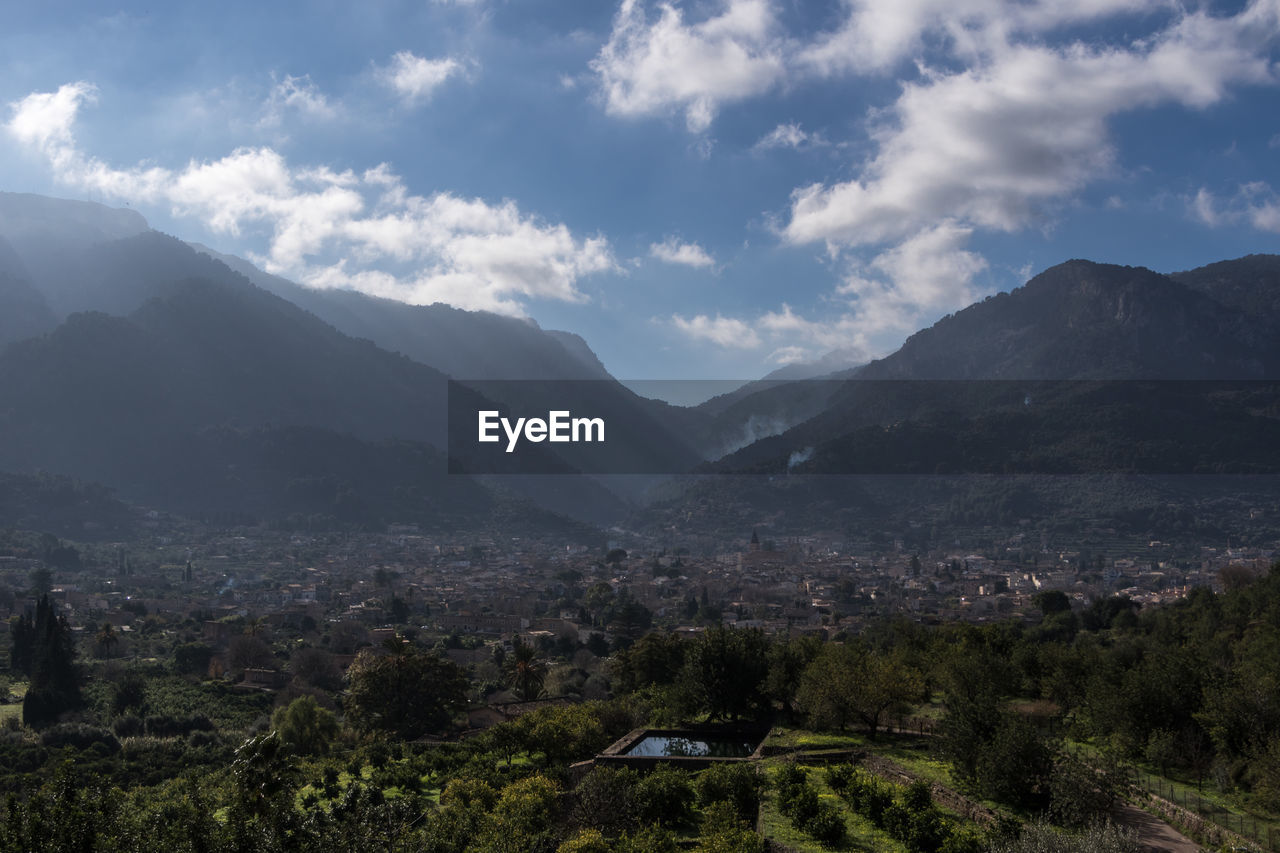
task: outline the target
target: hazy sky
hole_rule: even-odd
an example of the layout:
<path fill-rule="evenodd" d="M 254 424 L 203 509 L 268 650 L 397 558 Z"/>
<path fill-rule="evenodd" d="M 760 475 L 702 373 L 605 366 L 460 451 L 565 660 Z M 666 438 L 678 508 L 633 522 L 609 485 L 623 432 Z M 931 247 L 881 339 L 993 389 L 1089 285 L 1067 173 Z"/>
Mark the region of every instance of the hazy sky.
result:
<path fill-rule="evenodd" d="M 748 377 L 835 349 L 883 355 L 919 327 L 1062 260 L 1078 257 L 1172 271 L 1242 254 L 1280 251 L 1280 0 L 1217 6 L 1137 0 L 829 0 L 716 0 L 682 3 L 516 0 L 369 2 L 147 4 L 103 14 L 104 3 L 11 4 L 0 32 L 0 188 L 131 205 L 161 230 L 238 254 L 300 282 L 522 315 L 580 333 L 620 377 Z"/>

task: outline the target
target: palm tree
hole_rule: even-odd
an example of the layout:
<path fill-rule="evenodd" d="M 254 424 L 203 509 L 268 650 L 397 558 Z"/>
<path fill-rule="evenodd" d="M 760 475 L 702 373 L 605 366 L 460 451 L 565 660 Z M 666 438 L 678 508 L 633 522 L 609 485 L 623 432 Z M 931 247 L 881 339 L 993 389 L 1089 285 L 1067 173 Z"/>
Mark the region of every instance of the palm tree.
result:
<path fill-rule="evenodd" d="M 525 643 L 520 637 L 516 635 L 512 654 L 506 657 L 503 664 L 509 683 L 517 699 L 522 702 L 537 699 L 544 693 L 543 686 L 547 671 L 546 661 L 538 658 L 538 651 L 533 645 Z"/>
<path fill-rule="evenodd" d="M 95 641 L 103 657 L 110 657 L 112 652 L 119 642 L 119 637 L 110 622 L 104 622 L 96 634 Z"/>

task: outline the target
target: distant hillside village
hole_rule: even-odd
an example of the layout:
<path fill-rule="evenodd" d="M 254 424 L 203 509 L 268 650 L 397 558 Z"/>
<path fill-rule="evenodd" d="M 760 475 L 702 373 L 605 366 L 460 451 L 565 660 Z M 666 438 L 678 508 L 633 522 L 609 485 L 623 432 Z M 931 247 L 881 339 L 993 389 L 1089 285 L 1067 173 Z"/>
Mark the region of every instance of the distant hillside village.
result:
<path fill-rule="evenodd" d="M 382 534 L 313 536 L 256 529 L 199 535 L 155 515 L 151 544 L 103 544 L 78 550 L 51 537 L 25 548 L 13 540 L 0 550 L 0 616 L 13 618 L 32 609 L 42 585 L 80 638 L 79 646 L 102 657 L 145 659 L 176 646 L 187 646 L 191 673 L 218 677 L 253 688 L 280 689 L 289 684 L 299 666 L 278 654 L 279 641 L 291 638 L 321 651 L 319 664 L 340 674 L 363 646 L 377 646 L 398 632 L 428 643 L 434 635 L 450 659 L 469 669 L 479 684 L 514 642 L 530 643 L 576 664 L 547 692 L 596 698 L 608 692 L 592 662 L 658 628 L 692 636 L 715 623 L 758 628 L 771 635 L 855 633 L 870 620 L 901 615 L 921 623 L 993 622 L 1017 617 L 1033 625 L 1055 610 L 1082 611 L 1101 599 L 1122 596 L 1140 608 L 1159 607 L 1199 587 L 1221 588 L 1265 571 L 1275 551 L 1205 547 L 1176 559 L 1170 545 L 1151 541 L 1141 552 L 1118 554 L 1033 548 L 1017 538 L 983 550 L 910 553 L 896 541 L 877 551 L 857 550 L 833 536 L 814 534 L 774 542 L 748 530 L 739 541 L 692 554 L 690 548 L 611 543 L 606 546 L 477 535 L 458 539 L 423 534 L 411 525 L 395 525 Z M 493 701 L 511 700 L 492 671 Z"/>

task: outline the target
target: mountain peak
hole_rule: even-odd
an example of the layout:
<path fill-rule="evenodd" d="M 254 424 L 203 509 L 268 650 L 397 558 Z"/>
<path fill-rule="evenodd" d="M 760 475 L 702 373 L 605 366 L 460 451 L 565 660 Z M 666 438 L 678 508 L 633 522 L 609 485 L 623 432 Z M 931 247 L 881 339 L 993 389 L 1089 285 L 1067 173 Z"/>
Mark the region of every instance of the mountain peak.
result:
<path fill-rule="evenodd" d="M 127 208 L 113 208 L 95 202 L 55 198 L 27 193 L 0 192 L 0 232 L 16 244 L 22 243 L 55 241 L 81 249 L 97 243 L 129 237 L 150 230 L 146 219 L 137 211 Z"/>
<path fill-rule="evenodd" d="M 911 336 L 899 351 L 868 366 L 862 375 L 867 378 L 976 379 L 1187 378 L 1247 378 L 1272 374 L 1280 363 L 1270 332 L 1274 320 L 1253 317 L 1241 306 L 1147 269 L 1074 259 L 1049 268 L 1015 290 L 989 297 Z"/>

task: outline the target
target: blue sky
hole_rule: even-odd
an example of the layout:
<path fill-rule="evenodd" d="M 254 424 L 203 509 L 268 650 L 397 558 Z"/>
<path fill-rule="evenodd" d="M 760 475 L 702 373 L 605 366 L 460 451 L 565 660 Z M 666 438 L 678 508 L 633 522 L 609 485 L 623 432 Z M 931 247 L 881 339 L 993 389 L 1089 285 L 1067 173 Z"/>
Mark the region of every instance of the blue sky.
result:
<path fill-rule="evenodd" d="M 160 230 L 250 258 L 270 271 L 316 286 L 355 288 L 400 299 L 501 311 L 581 333 L 615 375 L 625 378 L 744 378 L 840 349 L 852 360 L 885 354 L 918 328 L 1059 261 L 1077 257 L 1171 271 L 1253 252 L 1280 252 L 1280 0 L 1205 6 L 1149 0 L 825 0 L 710 0 L 703 2 L 496 0 L 421 0 L 417 2 L 153 4 L 111 10 L 102 4 L 51 3 L 8 10 L 0 39 L 0 188 L 131 205 Z"/>

